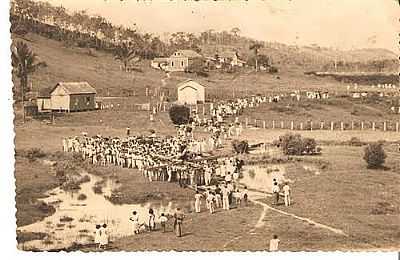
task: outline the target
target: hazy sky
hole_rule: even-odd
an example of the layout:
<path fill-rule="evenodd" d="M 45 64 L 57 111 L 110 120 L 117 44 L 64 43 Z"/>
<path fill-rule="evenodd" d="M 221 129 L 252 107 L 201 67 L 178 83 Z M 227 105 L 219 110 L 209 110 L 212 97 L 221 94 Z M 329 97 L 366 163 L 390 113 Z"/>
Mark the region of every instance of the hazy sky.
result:
<path fill-rule="evenodd" d="M 171 1 L 167 0 L 140 1 L 136 0 L 126 0 L 122 2 L 118 0 L 48 0 L 51 4 L 62 5 L 71 11 L 85 9 L 91 14 L 99 14 L 107 18 L 113 23 L 131 26 L 136 23 L 139 30 L 154 33 L 161 35 L 165 32 L 188 31 L 196 33 L 211 28 L 218 30 L 229 30 L 234 27 L 240 27 L 242 35 L 253 37 L 260 40 L 275 41 L 284 43 L 306 45 L 314 43 L 321 45 L 347 49 L 354 48 L 376 47 L 389 49 L 398 53 L 397 36 L 399 32 L 397 24 L 400 11 L 397 0 L 255 0 L 251 0 L 247 2 L 243 0 L 220 1 L 202 0 L 197 2 L 180 0 Z"/>

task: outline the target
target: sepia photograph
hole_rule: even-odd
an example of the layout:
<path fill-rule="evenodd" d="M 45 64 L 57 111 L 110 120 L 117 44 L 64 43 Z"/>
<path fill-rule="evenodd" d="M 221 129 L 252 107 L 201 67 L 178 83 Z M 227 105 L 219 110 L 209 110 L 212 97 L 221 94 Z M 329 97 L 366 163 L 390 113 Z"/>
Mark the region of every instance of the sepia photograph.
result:
<path fill-rule="evenodd" d="M 394 0 L 258 0 L 251 1 L 116 0 L 9 0 L 10 42 L 10 71 L 14 117 L 15 170 L 15 208 L 17 250 L 25 252 L 76 252 L 200 251 L 205 252 L 235 251 L 294 252 L 307 251 L 395 252 L 400 250 L 400 89 L 399 66 L 399 2 Z"/>

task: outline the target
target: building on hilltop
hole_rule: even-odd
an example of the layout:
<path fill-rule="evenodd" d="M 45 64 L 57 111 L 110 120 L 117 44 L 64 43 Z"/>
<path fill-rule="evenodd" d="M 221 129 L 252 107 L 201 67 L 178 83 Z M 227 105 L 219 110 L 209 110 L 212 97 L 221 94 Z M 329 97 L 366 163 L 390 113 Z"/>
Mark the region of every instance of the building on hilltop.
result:
<path fill-rule="evenodd" d="M 80 111 L 94 110 L 96 107 L 95 103 L 96 91 L 89 83 L 85 82 L 59 82 L 50 92 L 50 96 L 51 110 L 71 112 Z"/>
<path fill-rule="evenodd" d="M 190 66 L 194 66 L 198 65 L 200 66 L 204 65 L 204 60 L 203 56 L 196 52 L 192 50 L 178 50 L 169 57 L 167 58 L 156 58 L 151 62 L 151 67 L 171 72 L 182 72 L 186 71 Z"/>
<path fill-rule="evenodd" d="M 205 86 L 193 80 L 190 79 L 180 83 L 177 85 L 178 99 L 178 103 L 191 105 L 199 103 L 204 103 L 205 101 Z"/>

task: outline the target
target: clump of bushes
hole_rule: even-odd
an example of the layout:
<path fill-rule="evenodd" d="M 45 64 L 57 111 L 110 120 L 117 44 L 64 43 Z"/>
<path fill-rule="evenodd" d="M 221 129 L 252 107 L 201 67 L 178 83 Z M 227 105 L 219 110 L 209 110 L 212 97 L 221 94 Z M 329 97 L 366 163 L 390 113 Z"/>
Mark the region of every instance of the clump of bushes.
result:
<path fill-rule="evenodd" d="M 81 201 L 88 199 L 86 198 L 88 197 L 84 194 L 80 194 L 77 199 Z"/>
<path fill-rule="evenodd" d="M 235 152 L 239 154 L 244 154 L 249 152 L 249 148 L 248 141 L 243 141 L 233 140 L 232 142 L 232 146 Z"/>
<path fill-rule="evenodd" d="M 66 216 L 62 216 L 64 217 L 61 217 L 59 221 L 62 222 L 72 222 L 74 219 L 72 217 Z"/>
<path fill-rule="evenodd" d="M 350 139 L 348 144 L 351 146 L 359 146 L 357 147 L 362 146 L 366 144 L 360 140 L 360 139 L 356 137 L 353 137 Z"/>
<path fill-rule="evenodd" d="M 169 111 L 169 115 L 172 122 L 176 125 L 181 125 L 186 124 L 189 122 L 190 114 L 190 109 L 188 108 L 189 107 L 176 105 L 177 106 L 172 106 Z"/>
<path fill-rule="evenodd" d="M 38 210 L 39 209 L 42 213 L 49 214 L 53 214 L 55 212 L 55 208 L 53 206 L 46 204 L 48 203 L 42 202 L 38 202 L 36 206 Z"/>
<path fill-rule="evenodd" d="M 314 138 L 302 138 L 301 135 L 297 134 L 287 134 L 279 137 L 278 145 L 282 150 L 285 155 L 309 155 L 316 154 L 321 152 L 321 148 L 317 147 L 317 144 Z"/>
<path fill-rule="evenodd" d="M 30 148 L 32 149 L 24 150 L 20 153 L 21 155 L 22 156 L 26 158 L 31 162 L 35 161 L 37 159 L 44 158 L 46 155 L 45 151 L 44 153 L 40 148 Z M 18 154 L 19 156 L 19 153 Z"/>
<path fill-rule="evenodd" d="M 373 143 L 368 145 L 364 150 L 364 159 L 367 163 L 367 167 L 371 169 L 376 169 L 382 167 L 385 162 L 386 157 L 387 157 L 385 152 L 383 148 L 383 144 L 379 142 L 375 143 Z"/>

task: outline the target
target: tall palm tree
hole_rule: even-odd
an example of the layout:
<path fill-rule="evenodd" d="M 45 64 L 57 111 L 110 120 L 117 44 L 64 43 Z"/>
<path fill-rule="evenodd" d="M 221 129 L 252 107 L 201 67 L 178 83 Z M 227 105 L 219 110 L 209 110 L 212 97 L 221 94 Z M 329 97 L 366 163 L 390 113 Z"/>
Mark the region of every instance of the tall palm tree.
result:
<path fill-rule="evenodd" d="M 138 62 L 140 59 L 137 55 L 136 51 L 132 49 L 129 48 L 127 44 L 123 43 L 122 45 L 117 47 L 115 51 L 115 60 L 118 60 L 122 62 L 123 64 L 124 69 L 127 73 L 128 67 L 128 65 L 131 61 Z"/>
<path fill-rule="evenodd" d="M 258 56 L 259 50 L 264 46 L 260 43 L 254 43 L 250 45 L 249 49 L 252 50 L 253 50 L 255 57 L 255 64 L 256 62 L 255 66 L 256 72 L 258 71 Z"/>
<path fill-rule="evenodd" d="M 40 67 L 45 66 L 45 62 L 39 62 L 35 53 L 30 49 L 26 43 L 19 41 L 13 46 L 12 51 L 12 61 L 13 71 L 20 80 L 21 95 L 21 99 L 23 112 L 23 122 L 25 122 L 25 111 L 24 106 L 25 92 L 28 88 L 28 79 L 29 75 L 33 73 Z"/>

